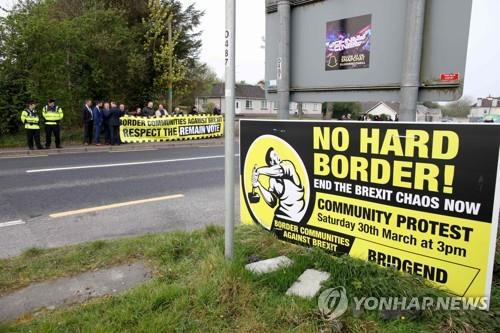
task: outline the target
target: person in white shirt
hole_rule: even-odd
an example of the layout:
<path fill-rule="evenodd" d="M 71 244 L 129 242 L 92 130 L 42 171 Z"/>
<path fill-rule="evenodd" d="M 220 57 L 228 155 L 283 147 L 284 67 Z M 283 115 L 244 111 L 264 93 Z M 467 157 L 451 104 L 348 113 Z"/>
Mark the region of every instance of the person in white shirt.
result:
<path fill-rule="evenodd" d="M 157 117 L 161 117 L 169 115 L 168 114 L 166 110 L 165 110 L 163 105 L 161 104 L 160 103 L 159 108 L 155 113 L 156 118 Z"/>

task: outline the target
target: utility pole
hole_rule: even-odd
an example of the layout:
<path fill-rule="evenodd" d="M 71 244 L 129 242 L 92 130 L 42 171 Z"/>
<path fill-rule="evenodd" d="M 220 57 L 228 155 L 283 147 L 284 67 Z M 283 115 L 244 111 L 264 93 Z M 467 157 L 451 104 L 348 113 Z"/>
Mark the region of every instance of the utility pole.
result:
<path fill-rule="evenodd" d="M 280 36 L 278 50 L 277 70 L 278 92 L 278 99 L 279 103 L 278 118 L 287 120 L 289 118 L 290 96 L 290 23 L 291 7 L 290 0 L 279 0 L 277 4 L 279 19 L 279 26 Z"/>
<path fill-rule="evenodd" d="M 172 73 L 173 69 L 173 60 L 175 48 L 172 44 L 172 14 L 170 14 L 168 20 L 168 38 L 169 48 L 171 49 L 171 53 L 169 59 L 169 70 L 168 91 L 168 110 L 172 115 L 173 109 L 173 77 Z"/>
<path fill-rule="evenodd" d="M 407 0 L 406 24 L 405 45 L 401 92 L 400 105 L 400 120 L 413 122 L 416 121 L 418 94 L 420 86 L 420 77 L 423 39 L 425 18 L 426 0 Z"/>
<path fill-rule="evenodd" d="M 225 50 L 225 98 L 226 102 L 225 113 L 225 258 L 233 260 L 234 244 L 234 230 L 235 208 L 235 142 L 234 138 L 235 116 L 235 48 L 236 14 L 236 0 L 226 0 L 226 9 Z"/>

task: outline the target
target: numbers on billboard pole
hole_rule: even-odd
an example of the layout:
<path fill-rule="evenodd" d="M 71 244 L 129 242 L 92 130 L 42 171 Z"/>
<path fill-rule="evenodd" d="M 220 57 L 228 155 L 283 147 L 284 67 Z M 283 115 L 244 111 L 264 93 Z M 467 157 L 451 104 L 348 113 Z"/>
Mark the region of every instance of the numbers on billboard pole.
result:
<path fill-rule="evenodd" d="M 225 33 L 225 65 L 226 67 L 229 66 L 230 54 L 230 37 L 231 35 L 229 30 L 226 30 Z"/>
<path fill-rule="evenodd" d="M 282 80 L 282 59 L 283 58 L 279 57 L 277 59 L 277 80 Z"/>

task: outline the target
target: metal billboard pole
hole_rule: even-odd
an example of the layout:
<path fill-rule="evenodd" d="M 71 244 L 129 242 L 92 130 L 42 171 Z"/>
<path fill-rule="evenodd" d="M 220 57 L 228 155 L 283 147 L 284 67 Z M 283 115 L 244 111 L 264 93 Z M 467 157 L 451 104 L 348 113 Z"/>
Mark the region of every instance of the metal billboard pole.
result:
<path fill-rule="evenodd" d="M 226 9 L 225 52 L 225 98 L 226 102 L 225 115 L 225 257 L 228 259 L 233 259 L 234 245 L 234 230 L 235 208 L 235 184 L 234 180 L 235 176 L 235 144 L 234 140 L 235 96 L 235 44 L 236 10 L 236 0 L 226 0 Z"/>
<path fill-rule="evenodd" d="M 279 33 L 280 39 L 279 39 L 277 67 L 278 95 L 279 106 L 278 115 L 279 119 L 289 119 L 290 93 L 290 25 L 291 5 L 290 0 L 279 0 L 277 4 L 279 19 Z"/>
<path fill-rule="evenodd" d="M 420 83 L 421 60 L 425 18 L 426 0 L 408 0 L 407 4 L 406 21 L 405 47 L 404 54 L 400 104 L 400 121 L 416 121 L 417 105 Z"/>
<path fill-rule="evenodd" d="M 173 69 L 173 58 L 174 54 L 173 54 L 172 39 L 172 15 L 169 15 L 168 22 L 168 38 L 169 48 L 171 48 L 172 52 L 170 55 L 169 60 L 169 65 L 168 86 L 168 109 L 167 109 L 170 114 L 173 114 L 173 77 L 172 73 Z"/>

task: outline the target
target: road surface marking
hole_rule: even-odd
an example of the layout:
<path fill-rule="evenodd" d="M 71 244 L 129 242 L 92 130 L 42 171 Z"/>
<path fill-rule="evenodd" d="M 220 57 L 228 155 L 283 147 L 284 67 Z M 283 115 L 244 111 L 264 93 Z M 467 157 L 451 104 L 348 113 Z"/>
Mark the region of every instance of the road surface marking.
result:
<path fill-rule="evenodd" d="M 14 159 L 29 158 L 46 157 L 50 156 L 48 155 L 24 155 L 26 156 L 20 155 L 6 155 L 8 156 L 0 157 L 0 159 Z"/>
<path fill-rule="evenodd" d="M 152 151 L 156 151 L 159 149 L 155 148 L 150 148 L 148 149 L 140 149 L 134 150 L 136 149 L 122 150 L 114 150 L 108 152 L 110 153 L 118 153 L 135 152 L 139 152 Z"/>
<path fill-rule="evenodd" d="M 159 160 L 139 162 L 119 163 L 111 164 L 91 165 L 81 166 L 67 167 L 55 168 L 41 169 L 27 170 L 26 173 L 39 173 L 59 171 L 76 170 L 87 169 L 102 168 L 106 168 L 122 166 L 129 166 L 140 165 L 155 164 L 168 163 L 188 161 L 205 160 L 216 159 L 224 158 L 224 155 L 219 155 L 215 156 L 198 157 L 190 158 L 173 159 L 163 160 Z M 239 154 L 235 154 L 235 158 L 239 156 Z"/>
<path fill-rule="evenodd" d="M 107 205 L 99 206 L 95 207 L 76 210 L 58 213 L 50 214 L 49 217 L 54 218 L 59 218 L 89 213 L 106 210 L 118 208 L 135 205 L 148 203 L 176 199 L 182 198 L 185 196 L 182 194 L 177 194 L 175 195 L 165 196 L 147 199 L 138 200 Z"/>
<path fill-rule="evenodd" d="M 0 228 L 14 226 L 18 225 L 22 225 L 26 223 L 22 220 L 14 220 L 16 221 L 12 221 L 1 223 L 0 224 Z"/>

